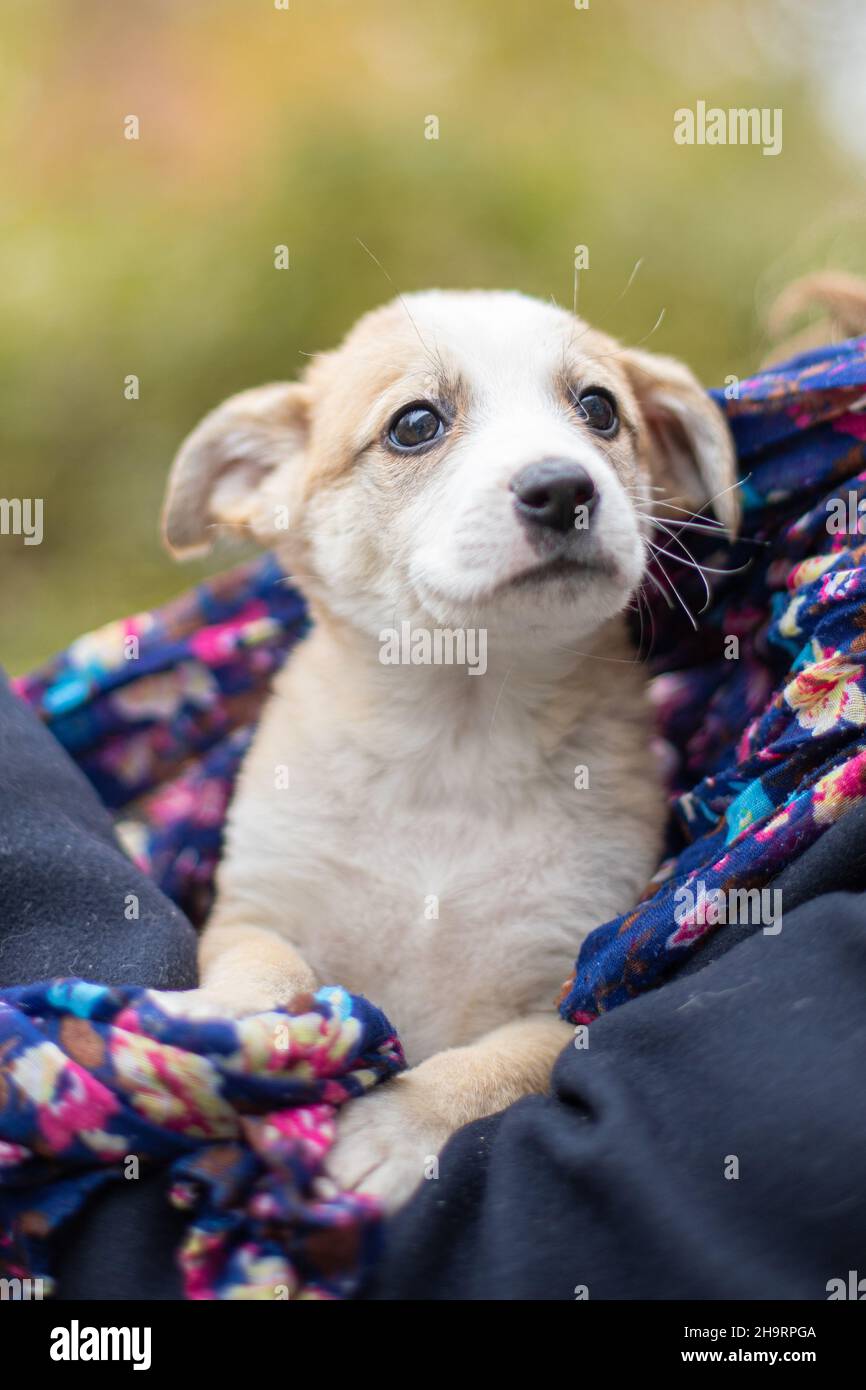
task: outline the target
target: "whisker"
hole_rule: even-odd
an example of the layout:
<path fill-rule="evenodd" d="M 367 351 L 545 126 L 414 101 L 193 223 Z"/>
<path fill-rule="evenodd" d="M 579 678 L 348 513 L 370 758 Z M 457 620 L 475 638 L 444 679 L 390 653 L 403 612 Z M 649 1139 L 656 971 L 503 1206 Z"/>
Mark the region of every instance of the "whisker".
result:
<path fill-rule="evenodd" d="M 673 609 L 674 605 L 669 595 L 657 578 L 651 571 L 647 571 L 645 578 L 650 581 L 665 601 L 669 609 Z"/>
<path fill-rule="evenodd" d="M 687 559 L 682 562 L 694 568 L 700 573 L 705 592 L 705 603 L 700 611 L 705 612 L 711 601 L 711 591 L 703 569 L 698 563 L 682 541 L 667 527 L 662 523 L 657 521 L 658 525 L 673 539 L 674 543 L 679 545 L 686 555 Z"/>
<path fill-rule="evenodd" d="M 619 357 L 641 346 L 653 336 L 660 327 L 666 315 L 666 308 L 662 308 L 653 327 L 640 339 L 636 343 L 624 346 L 612 352 L 599 354 L 590 354 L 591 360 L 596 361 Z"/>
<path fill-rule="evenodd" d="M 643 651 L 644 631 L 644 623 L 643 610 L 640 601 L 640 587 L 635 591 L 634 598 L 634 602 L 629 602 L 628 607 L 629 611 L 636 613 L 639 621 L 639 632 L 637 649 L 639 654 Z"/>
<path fill-rule="evenodd" d="M 641 584 L 634 593 L 637 603 L 637 609 L 640 620 L 640 632 L 639 651 L 643 651 L 643 643 L 645 630 L 643 614 L 645 609 L 648 618 L 650 630 L 650 641 L 645 653 L 645 659 L 651 655 L 655 642 L 655 625 L 652 607 L 648 600 Z"/>
<path fill-rule="evenodd" d="M 679 531 L 688 531 L 719 537 L 719 532 L 717 528 L 699 523 L 686 521 L 673 518 L 663 518 Z M 648 521 L 661 525 L 663 520 L 655 514 L 643 513 L 638 511 L 637 515 Z"/>
<path fill-rule="evenodd" d="M 698 631 L 698 624 L 692 612 L 664 567 L 657 553 L 654 557 L 666 582 L 677 601 L 681 606 L 694 630 Z"/>
<path fill-rule="evenodd" d="M 711 506 L 714 501 L 735 489 L 741 487 L 753 476 L 749 473 L 744 478 L 736 480 L 734 483 L 723 489 L 707 500 L 697 512 L 692 514 L 698 516 L 702 514 L 708 506 Z"/>
<path fill-rule="evenodd" d="M 604 656 L 575 649 L 556 643 L 551 643 L 556 649 L 588 659 L 599 661 L 610 662 L 616 664 L 627 664 L 631 665 L 640 664 L 640 658 L 615 658 Z"/>
<path fill-rule="evenodd" d="M 677 506 L 663 499 L 639 498 L 628 489 L 623 489 L 632 501 L 641 501 L 651 507 L 663 505 L 671 511 L 676 511 L 691 520 L 684 520 L 668 515 L 661 517 L 654 513 L 646 513 L 635 508 L 637 515 L 647 521 L 661 525 L 663 521 L 680 531 L 688 531 L 727 538 L 725 525 L 714 518 Z M 760 538 L 744 536 L 736 536 L 729 544 L 769 547 L 771 542 Z"/>
<path fill-rule="evenodd" d="M 643 500 L 654 506 L 665 506 L 670 510 L 677 511 L 687 516 L 694 517 L 700 514 L 692 509 L 685 508 L 676 504 L 671 500 L 673 495 L 669 494 L 664 497 L 651 498 L 644 496 Z M 623 484 L 623 490 L 630 496 L 641 497 L 641 493 L 651 490 L 661 492 L 661 488 L 645 488 L 641 485 L 637 488 L 629 488 Z M 709 525 L 724 529 L 722 522 L 713 517 L 701 517 Z M 708 503 L 707 501 L 700 510 L 701 514 Z"/>
<path fill-rule="evenodd" d="M 493 709 L 488 730 L 488 739 L 491 737 L 493 726 L 505 686 L 513 669 L 513 664 L 506 671 L 499 689 Z"/>
<path fill-rule="evenodd" d="M 633 268 L 625 287 L 618 298 L 615 302 L 618 303 L 625 297 L 632 285 L 644 261 L 644 257 L 640 257 L 636 262 Z"/>
<path fill-rule="evenodd" d="M 721 575 L 735 575 L 743 572 L 751 567 L 751 561 L 747 561 L 744 565 L 730 569 L 714 567 L 709 565 L 702 565 L 695 561 L 689 561 L 668 551 L 664 547 L 656 546 L 653 541 L 648 542 L 658 553 L 663 554 L 675 561 L 688 567 L 698 570 Z"/>
<path fill-rule="evenodd" d="M 656 321 L 651 330 L 643 338 L 639 340 L 636 346 L 639 346 L 648 340 L 660 327 L 666 315 L 666 308 L 663 307 L 660 312 Z"/>
<path fill-rule="evenodd" d="M 402 294 L 398 289 L 392 278 L 380 261 L 360 237 L 355 237 L 356 241 L 379 269 L 394 291 L 412 326 L 426 355 L 441 370 L 442 366 L 441 357 L 430 349 L 423 338 Z"/>
<path fill-rule="evenodd" d="M 670 510 L 679 512 L 689 517 L 697 517 L 700 513 L 676 505 L 667 498 L 645 498 L 638 500 L 644 500 L 648 505 L 657 506 L 665 506 Z M 707 525 L 720 530 L 725 530 L 723 523 L 715 518 L 702 516 L 702 520 Z M 630 489 L 624 488 L 627 494 L 637 496 L 637 493 L 632 493 Z"/>

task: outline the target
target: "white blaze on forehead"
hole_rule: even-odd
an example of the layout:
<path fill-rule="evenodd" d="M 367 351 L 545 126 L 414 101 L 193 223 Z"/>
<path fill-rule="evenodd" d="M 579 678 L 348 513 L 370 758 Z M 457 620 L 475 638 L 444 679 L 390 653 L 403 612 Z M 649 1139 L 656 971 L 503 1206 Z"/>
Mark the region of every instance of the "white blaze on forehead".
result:
<path fill-rule="evenodd" d="M 476 405 L 483 406 L 486 398 L 550 396 L 555 376 L 562 370 L 565 350 L 574 332 L 575 321 L 561 309 L 513 292 L 477 292 L 455 293 L 434 291 L 406 297 L 406 306 L 425 345 L 447 372 L 461 378 Z"/>
<path fill-rule="evenodd" d="M 517 469 L 546 457 L 561 456 L 591 467 L 595 476 L 610 470 L 592 439 L 576 427 L 575 415 L 557 389 L 567 363 L 570 342 L 584 331 L 573 317 L 557 307 L 512 292 L 430 292 L 408 297 L 406 306 L 421 338 L 446 375 L 459 379 L 466 402 L 465 432 L 452 457 L 452 466 L 471 456 L 471 464 L 461 484 L 462 500 L 468 503 L 477 491 L 496 481 L 504 488 Z M 446 479 L 452 470 L 444 466 Z"/>

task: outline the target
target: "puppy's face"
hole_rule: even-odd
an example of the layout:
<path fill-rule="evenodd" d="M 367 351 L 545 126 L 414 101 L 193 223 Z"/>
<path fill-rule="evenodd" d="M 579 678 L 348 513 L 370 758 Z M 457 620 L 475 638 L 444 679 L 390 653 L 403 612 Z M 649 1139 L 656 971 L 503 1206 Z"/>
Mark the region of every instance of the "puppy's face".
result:
<path fill-rule="evenodd" d="M 207 418 L 183 445 L 173 470 L 166 510 L 166 537 L 175 550 L 201 546 L 214 526 L 246 527 L 277 552 L 312 598 L 372 635 L 404 618 L 447 626 L 484 625 L 497 632 L 587 634 L 622 608 L 640 583 L 646 565 L 650 485 L 660 485 L 693 508 L 717 495 L 716 512 L 729 527 L 736 521 L 733 450 L 722 418 L 689 372 L 673 360 L 628 350 L 557 307 L 513 293 L 433 291 L 399 300 L 361 319 L 338 350 L 315 358 L 302 383 L 266 387 L 234 397 Z"/>

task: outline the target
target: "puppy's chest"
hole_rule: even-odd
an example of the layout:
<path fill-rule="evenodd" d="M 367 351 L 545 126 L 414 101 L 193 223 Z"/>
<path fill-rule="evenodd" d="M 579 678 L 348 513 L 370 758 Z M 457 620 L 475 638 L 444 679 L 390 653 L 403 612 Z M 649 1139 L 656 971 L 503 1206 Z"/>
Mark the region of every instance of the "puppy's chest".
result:
<path fill-rule="evenodd" d="M 294 800 L 301 840 L 286 858 L 285 870 L 296 886 L 323 895 L 322 913 L 341 912 L 366 921 L 381 942 L 391 930 L 405 949 L 430 937 L 435 927 L 440 938 L 445 932 L 504 929 L 551 897 L 567 898 L 573 891 L 577 843 L 591 822 L 550 784 L 486 794 L 478 783 L 445 787 L 434 781 L 428 787 L 396 776 L 354 780 L 346 766 L 336 778 L 318 769 L 315 780 L 297 777 Z"/>
<path fill-rule="evenodd" d="M 395 930 L 424 941 L 435 927 L 439 934 L 507 930 L 509 923 L 535 912 L 538 903 L 551 896 L 568 896 L 580 817 L 540 806 L 538 797 L 495 805 L 458 793 L 410 805 L 374 794 L 367 800 L 363 813 L 353 825 L 337 827 L 328 854 L 343 868 L 332 883 L 335 892 L 351 892 L 353 882 L 362 878 L 377 921 L 392 919 Z"/>
<path fill-rule="evenodd" d="M 285 908 L 284 929 L 323 981 L 342 983 L 379 1003 L 399 1030 L 412 1060 L 446 1046 L 459 1044 L 521 1013 L 549 1007 L 586 931 L 626 904 L 650 865 L 633 824 L 614 816 L 602 789 L 591 797 L 574 785 L 574 757 L 565 754 L 555 768 L 527 769 L 524 779 L 502 779 L 495 764 L 415 773 L 405 768 L 374 772 L 344 752 L 340 760 L 295 758 L 288 794 L 270 798 L 270 809 L 253 814 L 240 796 L 230 861 L 270 880 L 269 891 Z"/>
<path fill-rule="evenodd" d="M 560 819 L 518 812 L 511 818 L 477 818 L 457 803 L 409 808 L 369 803 L 352 828 L 321 825 L 329 848 L 322 858 L 313 857 L 288 889 L 309 902 L 298 945 L 321 979 L 340 980 L 380 1004 L 399 1030 L 409 1053 L 415 1058 L 464 1041 L 531 1008 L 548 1006 L 574 952 L 565 923 L 575 929 L 576 827 Z"/>

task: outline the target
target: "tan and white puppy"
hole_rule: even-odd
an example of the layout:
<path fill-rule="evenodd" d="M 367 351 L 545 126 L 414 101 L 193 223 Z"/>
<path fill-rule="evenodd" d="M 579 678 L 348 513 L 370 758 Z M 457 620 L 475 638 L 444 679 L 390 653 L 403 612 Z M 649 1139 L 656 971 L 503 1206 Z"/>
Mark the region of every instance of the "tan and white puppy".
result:
<path fill-rule="evenodd" d="M 631 904 L 656 864 L 665 812 L 650 747 L 643 677 L 626 633 L 624 613 L 646 573 L 649 480 L 697 507 L 718 496 L 716 513 L 728 527 L 736 521 L 733 450 L 723 419 L 689 371 L 672 359 L 626 349 L 557 307 L 512 292 L 430 292 L 401 299 L 362 318 L 338 350 L 315 357 L 301 382 L 265 386 L 233 397 L 208 416 L 183 444 L 172 470 L 165 512 L 165 536 L 175 552 L 202 548 L 218 526 L 240 528 L 274 548 L 309 600 L 315 627 L 276 679 L 232 803 L 215 907 L 201 939 L 202 1005 L 240 1012 L 264 1010 L 323 983 L 338 982 L 381 1005 L 402 1036 L 411 1069 L 345 1109 L 327 1170 L 338 1185 L 374 1193 L 393 1208 L 419 1183 L 430 1159 L 458 1127 L 547 1086 L 552 1063 L 572 1032 L 556 1015 L 553 999 L 587 932 Z M 413 638 L 393 663 L 394 633 Z"/>

